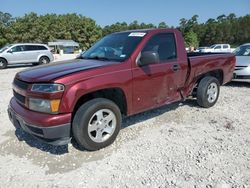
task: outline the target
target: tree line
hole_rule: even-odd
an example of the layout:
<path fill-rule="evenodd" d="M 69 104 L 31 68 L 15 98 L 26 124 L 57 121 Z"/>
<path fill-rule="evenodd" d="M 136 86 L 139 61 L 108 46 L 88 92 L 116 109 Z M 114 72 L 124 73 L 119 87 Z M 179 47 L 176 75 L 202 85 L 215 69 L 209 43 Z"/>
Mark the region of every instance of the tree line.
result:
<path fill-rule="evenodd" d="M 162 22 L 157 25 L 150 23 L 140 23 L 137 21 L 130 23 L 122 22 L 118 22 L 101 28 L 93 19 L 77 14 L 66 14 L 60 15 L 54 14 L 38 15 L 34 13 L 25 14 L 24 16 L 15 18 L 11 14 L 0 12 L 0 47 L 8 43 L 31 42 L 46 43 L 58 39 L 71 39 L 79 43 L 81 48 L 85 50 L 102 37 L 113 32 L 136 29 L 155 28 L 170 28 L 165 22 Z M 204 23 L 198 23 L 198 15 L 195 15 L 189 19 L 182 18 L 176 28 L 180 30 L 184 36 L 187 47 L 209 46 L 215 43 L 228 43 L 234 46 L 236 46 L 250 41 L 250 15 L 247 15 L 239 17 L 232 13 L 227 16 L 222 14 L 215 19 L 209 19 Z"/>

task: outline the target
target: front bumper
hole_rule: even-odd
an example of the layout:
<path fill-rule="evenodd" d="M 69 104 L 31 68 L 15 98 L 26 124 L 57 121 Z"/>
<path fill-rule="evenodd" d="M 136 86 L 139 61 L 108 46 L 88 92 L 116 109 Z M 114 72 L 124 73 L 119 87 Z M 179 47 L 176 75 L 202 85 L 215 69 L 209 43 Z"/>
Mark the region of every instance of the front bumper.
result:
<path fill-rule="evenodd" d="M 8 108 L 8 113 L 10 121 L 11 121 L 16 128 L 21 128 L 26 132 L 30 134 L 36 138 L 42 141 L 52 145 L 65 145 L 69 143 L 71 139 L 70 135 L 71 129 L 69 114 L 61 115 L 52 115 L 34 112 L 26 109 L 16 102 L 14 98 L 12 98 L 10 102 L 10 104 Z M 56 119 L 57 119 L 60 118 L 60 124 L 56 124 L 55 118 Z M 63 123 L 61 122 L 62 119 L 66 121 Z M 71 113 L 70 116 L 71 118 Z M 42 119 L 43 121 L 40 120 Z"/>

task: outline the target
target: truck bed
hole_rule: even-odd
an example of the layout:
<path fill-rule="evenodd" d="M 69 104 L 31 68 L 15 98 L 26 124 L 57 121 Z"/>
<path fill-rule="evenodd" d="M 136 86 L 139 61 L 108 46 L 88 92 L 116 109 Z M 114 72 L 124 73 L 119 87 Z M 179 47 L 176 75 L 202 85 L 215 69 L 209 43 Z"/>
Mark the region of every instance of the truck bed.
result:
<path fill-rule="evenodd" d="M 209 72 L 220 72 L 222 77 L 221 84 L 222 85 L 228 82 L 232 79 L 232 74 L 230 74 L 234 71 L 235 61 L 235 55 L 231 53 L 198 53 L 194 52 L 192 53 L 188 53 L 187 56 L 190 69 L 187 75 L 186 86 L 186 92 L 183 93 L 187 95 L 187 97 L 190 93 L 189 92 L 191 91 L 190 86 L 191 86 L 199 80 L 201 76 L 205 74 L 209 74 Z"/>

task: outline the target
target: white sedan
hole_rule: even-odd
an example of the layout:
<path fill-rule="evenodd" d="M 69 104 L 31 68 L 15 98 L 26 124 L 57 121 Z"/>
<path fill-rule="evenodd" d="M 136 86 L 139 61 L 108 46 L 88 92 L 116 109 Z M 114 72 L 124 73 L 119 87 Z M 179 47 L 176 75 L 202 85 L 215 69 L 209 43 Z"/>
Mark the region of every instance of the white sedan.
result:
<path fill-rule="evenodd" d="M 250 43 L 249 43 L 241 45 L 237 48 L 236 49 L 234 52 L 236 56 L 236 64 L 234 74 L 234 79 L 250 79 Z"/>

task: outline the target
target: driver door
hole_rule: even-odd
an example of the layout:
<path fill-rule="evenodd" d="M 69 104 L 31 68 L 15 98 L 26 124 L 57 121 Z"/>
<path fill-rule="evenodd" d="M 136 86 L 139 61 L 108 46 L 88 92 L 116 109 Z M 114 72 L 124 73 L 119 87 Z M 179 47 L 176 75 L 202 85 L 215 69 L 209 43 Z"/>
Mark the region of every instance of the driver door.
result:
<path fill-rule="evenodd" d="M 6 53 L 6 57 L 9 63 L 24 63 L 25 59 L 25 54 L 24 50 L 25 50 L 23 45 L 18 45 L 13 47 Z"/>
<path fill-rule="evenodd" d="M 173 33 L 161 33 L 153 36 L 146 44 L 140 54 L 151 52 L 159 55 L 159 61 L 154 63 L 142 66 L 138 66 L 132 70 L 133 74 L 133 109 L 135 113 L 143 111 L 160 106 L 167 103 L 180 98 L 179 94 L 177 91 L 177 84 L 175 78 L 179 71 L 179 66 L 177 60 L 177 54 L 176 50 L 175 37 Z"/>

